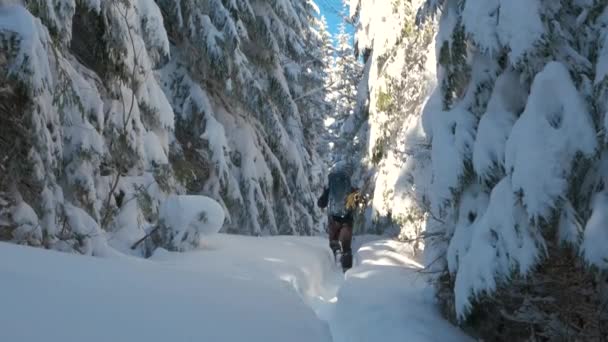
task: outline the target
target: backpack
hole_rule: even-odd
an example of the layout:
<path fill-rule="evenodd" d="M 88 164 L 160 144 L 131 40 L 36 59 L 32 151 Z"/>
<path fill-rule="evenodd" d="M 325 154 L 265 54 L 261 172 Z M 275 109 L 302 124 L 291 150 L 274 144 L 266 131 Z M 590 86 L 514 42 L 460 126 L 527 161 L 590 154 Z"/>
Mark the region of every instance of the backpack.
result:
<path fill-rule="evenodd" d="M 328 214 L 332 216 L 345 217 L 350 214 L 350 210 L 346 206 L 346 200 L 351 191 L 350 175 L 345 172 L 338 171 L 331 173 L 328 177 L 329 196 Z"/>

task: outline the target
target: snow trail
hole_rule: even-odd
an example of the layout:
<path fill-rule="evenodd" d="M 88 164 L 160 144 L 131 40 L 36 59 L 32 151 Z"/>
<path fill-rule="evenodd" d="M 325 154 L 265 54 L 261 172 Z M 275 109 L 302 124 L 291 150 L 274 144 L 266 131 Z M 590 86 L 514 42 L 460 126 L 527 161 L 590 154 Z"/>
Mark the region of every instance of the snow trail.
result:
<path fill-rule="evenodd" d="M 326 316 L 320 318 L 328 320 L 334 342 L 371 342 L 381 340 L 385 342 L 409 341 L 420 342 L 443 341 L 470 341 L 470 338 L 442 318 L 435 302 L 434 293 L 424 274 L 419 272 L 424 267 L 413 258 L 411 246 L 392 240 L 381 239 L 371 236 L 361 236 L 354 242 L 355 258 L 355 266 L 345 274 L 335 298 L 328 303 L 332 307 L 323 311 Z"/>
<path fill-rule="evenodd" d="M 391 240 L 370 241 L 372 237 L 358 236 L 355 241 L 355 267 L 344 275 L 336 264 L 324 238 L 291 236 L 260 238 L 219 234 L 206 237 L 201 249 L 185 253 L 175 253 L 159 250 L 148 261 L 130 257 L 107 259 L 78 256 L 0 243 L 0 300 L 0 329 L 8 340 L 17 342 L 42 340 L 81 341 L 243 341 L 350 342 L 379 341 L 463 341 L 468 339 L 460 331 L 442 319 L 435 306 L 432 291 L 417 270 L 419 266 L 408 254 L 407 246 Z"/>

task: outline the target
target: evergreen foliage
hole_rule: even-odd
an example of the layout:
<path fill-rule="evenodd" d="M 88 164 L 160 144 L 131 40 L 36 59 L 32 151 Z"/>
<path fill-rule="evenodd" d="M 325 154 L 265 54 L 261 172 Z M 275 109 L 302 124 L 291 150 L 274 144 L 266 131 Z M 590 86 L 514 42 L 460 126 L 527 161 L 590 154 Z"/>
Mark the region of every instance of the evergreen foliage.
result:
<path fill-rule="evenodd" d="M 14 113 L 3 118 L 4 138 L 22 142 L 17 150 L 8 150 L 3 167 L 17 171 L 1 178 L 1 239 L 97 255 L 110 254 L 112 249 L 125 251 L 157 226 L 159 207 L 170 194 L 204 194 L 220 202 L 227 216 L 224 231 L 243 234 L 316 234 L 323 216 L 312 204 L 323 180 L 322 151 L 318 144 L 325 107 L 323 43 L 316 6 L 309 0 L 276 0 L 272 1 L 128 0 L 103 1 L 93 0 L 28 0 L 24 5 L 0 5 L 0 77 L 2 81 L 3 112 Z M 143 253 L 144 244 L 139 244 L 136 253 Z"/>
<path fill-rule="evenodd" d="M 417 15 L 419 24 L 437 17 L 439 28 L 437 36 L 437 86 L 424 111 L 424 130 L 432 142 L 431 219 L 427 226 L 427 251 L 431 270 L 438 272 L 439 295 L 447 315 L 485 339 L 521 340 L 526 338 L 602 340 L 607 334 L 601 327 L 606 320 L 604 282 L 588 265 L 603 271 L 605 251 L 600 252 L 600 241 L 605 241 L 603 189 L 604 120 L 606 112 L 602 95 L 605 90 L 605 23 L 608 7 L 602 1 L 506 1 L 446 0 L 424 2 Z"/>

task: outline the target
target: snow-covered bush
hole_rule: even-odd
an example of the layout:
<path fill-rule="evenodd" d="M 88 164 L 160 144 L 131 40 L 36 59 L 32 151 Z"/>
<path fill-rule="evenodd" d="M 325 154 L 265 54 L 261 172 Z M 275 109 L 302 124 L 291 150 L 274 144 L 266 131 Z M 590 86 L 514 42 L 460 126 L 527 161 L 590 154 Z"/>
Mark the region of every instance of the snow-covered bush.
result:
<path fill-rule="evenodd" d="M 161 247 L 171 251 L 184 251 L 192 249 L 198 246 L 202 236 L 207 235 L 215 234 L 222 228 L 225 217 L 223 208 L 215 201 L 205 196 L 187 195 L 171 195 L 162 203 L 159 212 L 159 218 L 158 225 L 151 234 L 150 241 L 148 245 L 148 254 L 151 254 L 155 248 Z"/>

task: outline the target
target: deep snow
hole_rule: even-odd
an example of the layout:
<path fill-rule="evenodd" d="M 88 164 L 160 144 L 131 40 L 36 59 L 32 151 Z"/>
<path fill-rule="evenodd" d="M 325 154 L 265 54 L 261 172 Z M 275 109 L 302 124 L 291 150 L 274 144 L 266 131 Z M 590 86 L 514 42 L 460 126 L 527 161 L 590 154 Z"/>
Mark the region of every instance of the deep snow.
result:
<path fill-rule="evenodd" d="M 446 341 L 467 340 L 463 334 L 441 318 L 434 304 L 433 294 L 415 261 L 407 256 L 410 252 L 407 246 L 390 240 L 374 240 L 370 237 L 356 237 L 355 244 L 359 247 L 355 259 L 357 265 L 344 276 L 335 263 L 324 238 L 289 237 L 255 238 L 220 234 L 206 237 L 200 250 L 186 253 L 157 252 L 148 260 L 126 257 L 107 259 L 80 256 L 0 243 L 0 329 L 4 340 L 16 342 L 27 341 L 249 341 L 307 341 Z"/>
<path fill-rule="evenodd" d="M 335 342 L 393 342 L 470 341 L 463 333 L 443 319 L 436 305 L 433 291 L 427 281 L 425 274 L 420 272 L 422 266 L 411 257 L 412 247 L 392 240 L 375 240 L 362 245 L 357 252 L 357 266 L 348 272 L 338 292 L 334 314 L 330 318 L 330 325 Z"/>

